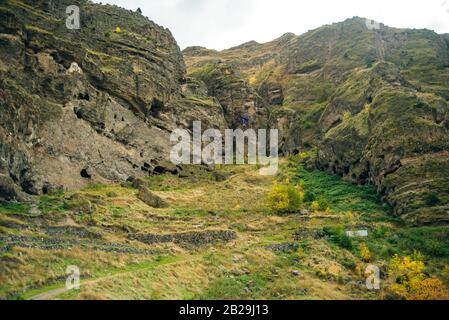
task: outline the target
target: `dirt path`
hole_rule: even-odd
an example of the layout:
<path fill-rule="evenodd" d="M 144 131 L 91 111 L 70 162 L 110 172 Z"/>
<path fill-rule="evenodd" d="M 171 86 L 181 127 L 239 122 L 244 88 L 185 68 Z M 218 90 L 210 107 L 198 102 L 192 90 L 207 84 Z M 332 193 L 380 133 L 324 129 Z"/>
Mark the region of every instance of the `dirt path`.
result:
<path fill-rule="evenodd" d="M 26 300 L 49 300 L 55 297 L 68 291 L 68 290 L 65 286 L 64 288 L 60 288 L 52 290 L 39 294 L 28 299 Z"/>
<path fill-rule="evenodd" d="M 114 274 L 85 281 L 81 281 L 81 286 L 86 285 L 90 285 L 95 284 L 102 281 L 108 280 L 142 271 L 151 269 L 155 269 L 161 266 L 165 266 L 178 264 L 178 263 L 200 259 L 200 257 L 183 257 L 185 258 L 180 258 L 174 261 L 170 261 L 158 263 L 149 266 L 147 265 L 143 267 L 128 271 L 123 272 L 119 272 Z M 25 300 L 50 300 L 60 295 L 69 291 L 65 286 L 58 288 L 49 290 L 32 296 Z"/>

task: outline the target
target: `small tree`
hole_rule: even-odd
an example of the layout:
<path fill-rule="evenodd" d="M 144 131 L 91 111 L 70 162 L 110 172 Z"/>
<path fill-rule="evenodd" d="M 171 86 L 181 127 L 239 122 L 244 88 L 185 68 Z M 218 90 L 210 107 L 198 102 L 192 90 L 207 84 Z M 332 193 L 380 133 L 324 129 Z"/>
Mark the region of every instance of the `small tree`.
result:
<path fill-rule="evenodd" d="M 449 299 L 449 290 L 438 278 L 426 276 L 424 272 L 425 266 L 421 255 L 415 253 L 413 257 L 407 256 L 402 258 L 398 256 L 396 256 L 390 261 L 388 273 L 391 284 L 388 289 L 395 295 L 400 298 L 410 300 L 445 300 Z"/>
<path fill-rule="evenodd" d="M 437 193 L 436 192 L 433 192 L 426 194 L 424 198 L 426 205 L 430 206 L 434 206 L 440 203 L 440 200 Z"/>
<path fill-rule="evenodd" d="M 343 116 L 343 120 L 346 124 L 347 123 L 352 119 L 352 114 L 349 112 L 345 112 Z"/>
<path fill-rule="evenodd" d="M 322 211 L 326 211 L 330 209 L 330 203 L 324 198 L 320 198 L 318 201 L 319 209 Z"/>
<path fill-rule="evenodd" d="M 360 248 L 360 254 L 362 258 L 365 262 L 370 262 L 372 258 L 372 256 L 368 246 L 366 244 L 362 244 Z"/>
<path fill-rule="evenodd" d="M 310 203 L 316 200 L 316 194 L 310 191 L 306 191 L 305 194 L 304 201 L 308 203 Z"/>
<path fill-rule="evenodd" d="M 312 211 L 316 213 L 317 212 L 320 210 L 320 206 L 318 201 L 314 201 L 312 202 L 310 207 Z"/>
<path fill-rule="evenodd" d="M 268 207 L 273 211 L 277 213 L 290 213 L 299 210 L 302 203 L 303 197 L 302 193 L 296 188 L 292 186 L 280 185 L 276 185 L 268 195 L 267 200 Z"/>
<path fill-rule="evenodd" d="M 355 217 L 354 213 L 351 211 L 349 211 L 345 213 L 344 220 L 347 223 L 352 223 L 354 221 Z"/>

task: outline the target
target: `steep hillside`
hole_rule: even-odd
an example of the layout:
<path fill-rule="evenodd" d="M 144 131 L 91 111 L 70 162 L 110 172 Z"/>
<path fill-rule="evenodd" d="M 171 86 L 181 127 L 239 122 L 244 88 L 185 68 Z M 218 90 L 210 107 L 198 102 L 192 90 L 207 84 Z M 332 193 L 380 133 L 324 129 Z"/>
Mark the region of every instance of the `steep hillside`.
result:
<path fill-rule="evenodd" d="M 281 132 L 284 152 L 293 153 L 314 148 L 316 155 L 310 161 L 315 167 L 343 177 L 349 181 L 360 184 L 373 183 L 385 201 L 394 207 L 395 213 L 411 223 L 421 224 L 449 222 L 449 53 L 446 36 L 441 36 L 429 30 L 396 29 L 381 25 L 380 29 L 370 30 L 363 18 L 353 18 L 343 22 L 325 26 L 300 36 L 287 34 L 271 42 L 263 44 L 252 42 L 220 52 L 198 47 L 188 48 L 183 52 L 190 75 L 206 83 L 210 94 L 221 100 L 223 89 L 217 92 L 214 86 L 227 87 L 220 83 L 219 70 L 230 69 L 229 73 L 253 90 L 247 98 L 253 100 L 259 111 L 253 122 L 279 128 Z"/>
<path fill-rule="evenodd" d="M 229 166 L 210 172 L 195 166 L 191 166 L 192 175 L 183 178 L 168 173 L 143 179 L 136 185 L 93 185 L 85 189 L 52 196 L 43 196 L 35 205 L 15 204 L 0 207 L 0 299 L 285 299 L 368 299 L 447 299 L 449 280 L 449 226 L 405 228 L 399 219 L 392 218 L 376 196 L 372 186 L 356 186 L 323 172 L 305 170 L 294 156 L 290 161 L 282 160 L 278 176 L 261 177 L 255 166 Z M 278 214 L 267 206 L 267 197 L 278 185 L 304 191 L 307 196 L 301 207 L 301 213 Z M 410 261 L 422 275 L 418 283 L 420 290 L 401 290 L 391 269 L 396 255 Z M 382 269 L 381 291 L 367 290 L 365 270 L 371 263 Z M 69 264 L 80 267 L 81 290 L 65 289 L 66 269 Z M 167 203 L 164 208 L 154 208 L 141 201 L 139 196 L 141 188 L 148 188 Z M 368 230 L 369 237 L 348 237 L 346 230 Z M 329 207 L 324 211 L 309 203 L 314 197 Z"/>
<path fill-rule="evenodd" d="M 182 54 L 170 32 L 137 13 L 84 0 L 75 1 L 81 12 L 81 30 L 71 30 L 66 27 L 66 7 L 75 4 L 70 0 L 2 0 L 0 10 L 0 299 L 390 299 L 427 300 L 449 299 L 449 225 L 437 225 L 449 222 L 449 71 L 448 38 L 426 30 L 368 29 L 363 19 L 355 18 L 297 36 L 289 33 L 267 44 L 251 42 L 220 52 L 199 47 L 188 48 Z M 191 128 L 193 121 L 201 121 L 204 128 L 280 128 L 282 150 L 277 175 L 261 177 L 258 165 L 174 166 L 170 161 L 170 133 L 176 128 Z M 81 288 L 72 290 L 66 286 L 69 266 L 79 268 Z M 365 284 L 374 265 L 380 270 L 381 290 L 372 290 Z M 393 211 L 412 226 L 391 215 Z"/>
<path fill-rule="evenodd" d="M 169 137 L 172 130 L 178 127 L 189 127 L 192 121 L 200 119 L 210 127 L 225 128 L 223 108 L 211 99 L 200 100 L 182 92 L 190 87 L 185 78 L 185 66 L 180 50 L 170 32 L 137 13 L 111 6 L 102 6 L 86 1 L 77 1 L 80 7 L 81 27 L 78 31 L 66 28 L 66 8 L 74 1 L 23 1 L 9 0 L 1 2 L 0 9 L 0 134 L 0 200 L 26 200 L 31 195 L 50 194 L 86 186 L 93 182 L 113 182 L 146 175 L 154 171 L 181 170 L 165 163 L 170 153 Z"/>

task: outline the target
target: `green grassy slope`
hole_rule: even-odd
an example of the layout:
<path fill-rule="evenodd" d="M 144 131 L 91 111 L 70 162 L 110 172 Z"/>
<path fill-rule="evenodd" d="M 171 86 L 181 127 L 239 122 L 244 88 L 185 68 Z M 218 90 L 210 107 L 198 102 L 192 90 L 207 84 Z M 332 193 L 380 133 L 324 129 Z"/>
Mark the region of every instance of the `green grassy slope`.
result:
<path fill-rule="evenodd" d="M 130 186 L 106 186 L 96 185 L 81 191 L 42 198 L 37 207 L 17 204 L 0 206 L 0 277 L 1 281 L 0 294 L 2 298 L 28 299 L 43 294 L 53 299 L 380 299 L 387 296 L 389 279 L 384 275 L 385 287 L 379 292 L 366 290 L 364 269 L 370 263 L 385 269 L 394 255 L 411 256 L 417 249 L 422 253 L 427 273 L 447 280 L 449 227 L 407 228 L 389 216 L 389 208 L 382 206 L 370 186 L 359 187 L 319 171 L 308 171 L 296 160 L 283 161 L 277 177 L 260 177 L 256 167 L 236 166 L 217 168 L 215 173 L 192 168 L 195 174 L 183 179 L 169 174 L 149 178 L 144 184 L 170 204 L 167 208 L 153 209 L 136 198 L 137 190 Z M 267 207 L 267 195 L 275 185 L 289 185 L 303 190 L 305 199 L 295 211 L 289 214 L 276 214 Z M 65 268 L 69 265 L 79 265 L 82 277 L 80 291 L 60 292 L 53 296 L 52 290 L 63 287 L 65 282 Z M 195 232 L 195 237 L 173 242 L 157 241 L 150 244 L 130 240 L 129 234 L 177 235 Z M 226 230 L 236 233 L 235 239 L 206 242 L 203 236 Z M 368 238 L 348 238 L 344 231 L 366 229 L 370 232 Z M 361 247 L 368 246 L 371 256 L 369 262 L 362 256 Z M 312 209 L 315 201 L 326 204 L 330 210 Z M 216 180 L 216 172 L 227 179 Z"/>

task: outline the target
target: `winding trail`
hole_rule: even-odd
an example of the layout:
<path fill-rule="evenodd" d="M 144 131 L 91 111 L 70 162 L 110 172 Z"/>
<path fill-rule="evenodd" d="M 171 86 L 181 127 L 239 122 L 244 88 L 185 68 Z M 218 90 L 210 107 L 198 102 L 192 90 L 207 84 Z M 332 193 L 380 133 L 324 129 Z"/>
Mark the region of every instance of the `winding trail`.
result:
<path fill-rule="evenodd" d="M 81 286 L 86 285 L 90 285 L 98 283 L 102 281 L 109 280 L 130 274 L 147 270 L 152 270 L 158 267 L 163 266 L 174 265 L 183 262 L 191 261 L 200 259 L 200 257 L 165 257 L 166 261 L 157 261 L 149 265 L 148 263 L 144 266 L 122 272 L 119 272 L 102 277 L 97 278 L 83 281 L 80 282 Z M 61 287 L 49 290 L 35 294 L 31 293 L 36 290 L 30 291 L 31 294 L 28 298 L 26 292 L 25 294 L 26 300 L 35 300 L 40 301 L 45 300 L 49 300 L 53 299 L 62 294 L 71 291 L 65 287 L 65 284 L 61 284 Z M 40 291 L 44 289 L 43 288 L 39 289 L 36 289 Z"/>

